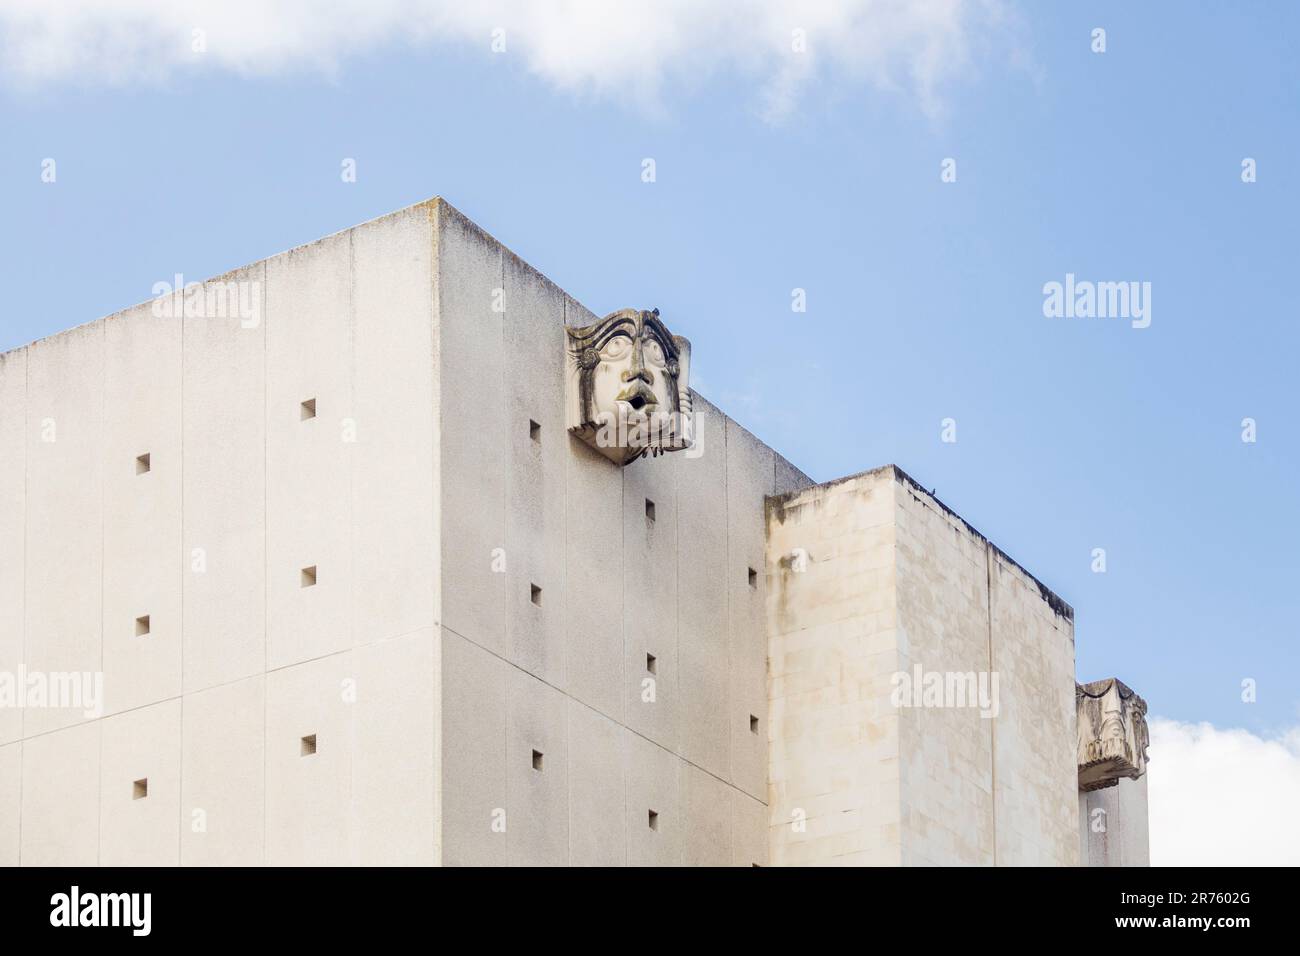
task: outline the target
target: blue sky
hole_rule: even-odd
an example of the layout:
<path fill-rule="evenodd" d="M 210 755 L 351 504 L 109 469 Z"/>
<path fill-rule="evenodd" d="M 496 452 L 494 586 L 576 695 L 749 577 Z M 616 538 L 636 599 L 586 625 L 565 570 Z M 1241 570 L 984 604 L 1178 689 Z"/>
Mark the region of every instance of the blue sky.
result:
<path fill-rule="evenodd" d="M 771 57 L 746 60 L 742 28 L 723 22 L 725 41 L 688 43 L 675 33 L 580 37 L 582 55 L 548 57 L 524 26 L 507 32 L 507 52 L 493 54 L 487 29 L 460 21 L 423 37 L 377 37 L 349 48 L 348 29 L 320 40 L 320 57 L 265 40 L 260 66 L 209 55 L 165 64 L 145 44 L 125 54 L 91 45 L 72 50 L 71 65 L 18 58 L 22 37 L 8 36 L 0 90 L 0 257 L 6 277 L 1 350 L 146 300 L 155 281 L 214 275 L 436 194 L 444 197 L 597 312 L 658 306 L 672 328 L 693 340 L 699 390 L 819 481 L 895 461 L 1076 607 L 1078 677 L 1120 676 L 1148 699 L 1155 714 L 1275 737 L 1300 722 L 1297 634 L 1297 475 L 1295 240 L 1300 139 L 1300 8 L 1288 3 L 1008 3 L 996 21 L 981 7 L 954 5 L 959 44 L 925 48 L 943 60 L 914 69 L 915 44 L 861 63 L 855 41 L 879 31 L 808 31 L 814 65 L 774 111 Z M 1151 327 L 1120 320 L 1044 318 L 1042 286 L 1072 273 L 1084 280 L 1151 282 Z M 1241 182 L 1242 158 L 1257 160 L 1258 182 Z M 57 160 L 57 183 L 40 181 L 42 159 Z M 957 160 L 957 182 L 939 181 L 944 158 Z M 791 312 L 792 288 L 806 289 L 807 312 Z M 940 441 L 942 419 L 956 419 L 957 442 Z M 1242 703 L 1242 679 L 1257 680 L 1257 702 Z M 1241 441 L 1244 417 L 1257 420 L 1258 441 Z M 341 181 L 342 159 L 356 159 L 357 182 Z M 1093 27 L 1106 29 L 1106 52 L 1091 52 Z M 1093 548 L 1106 549 L 1107 572 L 1091 571 Z M 640 178 L 645 157 L 656 160 L 656 182 Z"/>

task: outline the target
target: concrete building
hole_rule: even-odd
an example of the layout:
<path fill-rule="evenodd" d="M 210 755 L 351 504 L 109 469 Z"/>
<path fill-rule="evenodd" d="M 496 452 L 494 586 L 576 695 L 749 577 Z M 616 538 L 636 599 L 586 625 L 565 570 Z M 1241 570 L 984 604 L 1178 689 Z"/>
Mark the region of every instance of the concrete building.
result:
<path fill-rule="evenodd" d="M 624 465 L 575 429 L 573 361 L 572 336 L 606 323 L 437 198 L 192 287 L 165 288 L 144 304 L 0 356 L 0 864 L 313 864 L 660 865 L 1146 863 L 1145 705 L 1119 682 L 1075 686 L 1072 609 L 894 466 L 820 486 L 686 386 L 690 347 L 647 312 L 621 319 L 658 336 L 692 428 Z"/>

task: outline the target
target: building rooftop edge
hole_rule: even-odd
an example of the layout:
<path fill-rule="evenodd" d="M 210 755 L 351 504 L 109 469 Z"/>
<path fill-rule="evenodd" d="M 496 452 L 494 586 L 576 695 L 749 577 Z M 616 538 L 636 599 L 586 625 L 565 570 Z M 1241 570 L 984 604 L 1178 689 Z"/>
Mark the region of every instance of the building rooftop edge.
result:
<path fill-rule="evenodd" d="M 435 195 L 353 224 L 307 241 L 195 281 L 200 284 L 215 281 L 281 256 L 287 255 L 371 224 L 402 215 L 421 207 L 448 212 L 536 274 L 577 305 L 587 308 L 578 297 L 569 292 L 518 254 L 440 194 Z M 150 297 L 90 320 L 63 328 L 9 349 L 0 350 L 0 362 L 33 346 L 107 321 L 155 301 L 155 297 Z M 807 480 L 813 480 L 789 458 L 756 435 L 718 405 L 702 395 L 707 402 L 794 468 Z"/>
<path fill-rule="evenodd" d="M 922 494 L 955 520 L 960 522 L 970 534 L 983 541 L 1007 563 L 1014 567 L 1038 587 L 1041 597 L 1056 613 L 1074 623 L 1074 608 L 1038 578 L 955 511 L 923 486 L 898 465 L 891 463 L 815 484 L 809 487 L 767 497 L 768 501 L 784 503 L 816 489 L 827 489 L 857 479 L 889 473 L 897 481 Z"/>
<path fill-rule="evenodd" d="M 403 214 L 423 206 L 435 208 L 440 205 L 447 207 L 483 231 L 467 217 L 439 195 L 431 197 L 370 218 L 287 248 L 232 267 L 223 271 L 194 281 L 196 285 L 211 282 L 276 258 L 317 244 L 356 229 Z M 32 346 L 113 318 L 155 301 L 155 295 L 97 317 L 50 333 L 11 348 L 0 351 L 0 358 L 22 351 Z M 484 231 L 493 241 L 497 240 Z"/>

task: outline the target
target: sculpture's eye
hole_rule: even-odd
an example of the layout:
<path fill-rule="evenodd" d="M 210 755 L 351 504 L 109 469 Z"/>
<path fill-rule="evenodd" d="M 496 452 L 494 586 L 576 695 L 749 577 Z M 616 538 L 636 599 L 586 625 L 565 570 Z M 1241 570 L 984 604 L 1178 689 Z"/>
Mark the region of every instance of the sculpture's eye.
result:
<path fill-rule="evenodd" d="M 663 350 L 661 346 L 657 340 L 651 338 L 644 341 L 643 353 L 646 364 L 661 368 L 664 367 L 665 362 Z"/>
<path fill-rule="evenodd" d="M 630 350 L 631 344 L 631 340 L 626 337 L 621 335 L 617 335 L 610 339 L 606 344 L 602 350 L 602 358 L 609 360 L 619 360 L 627 356 Z"/>

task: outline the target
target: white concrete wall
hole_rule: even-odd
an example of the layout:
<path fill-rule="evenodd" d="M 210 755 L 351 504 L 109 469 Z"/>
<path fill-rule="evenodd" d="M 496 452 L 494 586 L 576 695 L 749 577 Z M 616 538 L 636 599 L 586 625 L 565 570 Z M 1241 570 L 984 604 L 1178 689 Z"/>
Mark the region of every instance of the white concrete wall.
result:
<path fill-rule="evenodd" d="M 1147 773 L 1136 780 L 1121 778 L 1114 787 L 1078 794 L 1080 861 L 1083 866 L 1142 867 L 1150 865 Z"/>
<path fill-rule="evenodd" d="M 769 674 L 769 844 L 773 865 L 899 865 L 902 861 L 901 829 L 903 824 L 900 777 L 907 756 L 900 754 L 900 715 L 890 704 L 890 676 L 899 668 L 898 606 L 895 559 L 896 516 L 893 481 L 887 471 L 876 471 L 785 495 L 768 501 L 766 565 Z"/>
<path fill-rule="evenodd" d="M 434 200 L 208 281 L 204 290 L 242 282 L 258 303 L 260 322 L 238 314 L 159 317 L 148 303 L 0 357 L 0 669 L 103 673 L 106 709 L 98 718 L 73 710 L 0 708 L 0 863 L 330 864 L 335 863 L 767 863 L 765 658 L 762 571 L 764 496 L 809 480 L 700 398 L 702 452 L 616 467 L 565 433 L 563 422 L 565 324 L 595 317 L 443 203 Z M 492 832 L 492 810 L 507 813 L 505 833 Z M 136 474 L 136 456 L 149 453 L 150 472 Z M 316 585 L 302 587 L 305 567 L 316 568 Z M 136 619 L 149 615 L 149 634 L 136 635 Z"/>
<path fill-rule="evenodd" d="M 1073 617 L 1060 615 L 1042 596 L 1037 582 L 995 549 L 991 552 L 992 666 L 1001 679 L 1001 711 L 993 722 L 995 734 L 994 765 L 998 865 L 1078 866 L 1078 843 L 1075 838 L 1077 789 L 1077 734 L 1073 684 L 1075 677 Z"/>
<path fill-rule="evenodd" d="M 891 481 L 896 507 L 900 670 L 911 673 L 918 664 L 924 673 L 989 673 L 991 649 L 988 542 L 972 534 L 927 495 L 898 480 Z M 990 865 L 995 862 L 994 761 L 995 720 L 982 717 L 978 707 L 919 707 L 901 709 L 902 797 L 907 821 L 903 841 L 904 865 Z M 1011 689 L 999 683 L 1000 696 L 1005 697 Z"/>
<path fill-rule="evenodd" d="M 436 771 L 440 738 L 437 403 L 432 204 L 422 204 L 213 280 L 251 283 L 261 309 L 260 323 L 244 323 L 239 314 L 158 317 L 149 303 L 0 356 L 0 669 L 103 673 L 105 709 L 98 719 L 76 709 L 0 708 L 0 864 L 432 863 L 439 860 Z M 317 566 L 317 586 L 302 588 L 301 569 Z M 303 757 L 301 737 L 316 734 L 317 753 Z M 304 422 L 300 403 L 315 398 L 318 416 Z M 137 475 L 136 456 L 150 454 L 150 472 Z M 150 616 L 149 634 L 136 635 L 136 618 Z"/>
<path fill-rule="evenodd" d="M 0 355 L 0 465 L 0 672 L 18 673 L 24 659 L 26 516 L 27 402 L 26 387 L 28 351 L 24 349 Z M 15 707 L 0 707 L 0 747 L 22 738 L 23 713 Z M 19 751 L 15 749 L 10 759 L 17 760 Z M 0 849 L 0 863 L 6 859 Z M 0 848 L 6 845 L 0 836 Z"/>
<path fill-rule="evenodd" d="M 902 752 L 917 757 L 912 774 L 905 774 L 904 800 L 918 816 L 910 863 L 950 861 L 1004 865 L 1077 865 L 1076 815 L 1077 769 L 1070 741 L 1075 739 L 1073 611 L 972 528 L 895 468 L 900 533 L 900 613 L 907 640 L 903 657 L 910 667 L 920 662 L 925 670 L 998 674 L 997 716 L 987 720 L 975 709 L 907 709 Z"/>
<path fill-rule="evenodd" d="M 444 203 L 433 200 L 209 281 L 253 288 L 261 320 L 203 315 L 161 319 L 146 304 L 0 357 L 0 669 L 102 673 L 105 710 L 0 708 L 0 863 L 334 864 L 339 863 L 666 864 L 1076 862 L 1080 845 L 1073 782 L 1073 629 L 1025 573 L 891 468 L 809 490 L 810 479 L 698 396 L 698 450 L 616 467 L 564 431 L 564 328 L 596 317 Z M 984 669 L 1002 671 L 1003 713 L 992 723 L 952 711 L 897 712 L 888 705 L 889 676 L 912 661 L 935 669 Z M 808 573 L 793 574 L 781 558 L 798 545 L 812 554 Z M 765 517 L 765 496 L 795 493 Z M 790 828 L 792 808 L 807 814 L 806 829 Z M 689 337 L 690 315 L 668 320 Z"/>
<path fill-rule="evenodd" d="M 832 864 L 974 865 L 1077 864 L 1078 814 L 1074 757 L 1074 668 L 1072 612 L 992 545 L 893 466 L 790 494 L 769 502 L 767 568 L 774 589 L 769 597 L 771 742 L 770 837 L 774 862 Z M 893 706 L 894 672 L 913 675 L 918 664 L 923 673 L 997 675 L 996 716 L 982 716 L 980 706 Z M 799 573 L 791 560 L 797 548 L 807 555 L 806 569 Z"/>
<path fill-rule="evenodd" d="M 59 671 L 100 672 L 106 660 L 101 633 L 104 609 L 105 507 L 104 499 L 105 385 L 104 320 L 47 338 L 26 348 L 26 491 L 25 510 L 23 663 L 28 670 L 46 673 Z M 68 709 L 24 710 L 22 735 L 31 737 L 81 722 L 81 711 Z M 134 455 L 120 466 L 131 471 Z"/>
<path fill-rule="evenodd" d="M 179 470 L 182 487 L 182 540 L 181 544 L 182 616 L 180 635 L 183 689 L 187 694 L 263 673 L 266 668 L 267 629 L 266 516 L 267 511 L 266 370 L 266 317 L 254 327 L 244 328 L 238 319 L 196 316 L 182 319 L 182 451 Z M 213 280 L 248 283 L 265 307 L 266 264 L 258 263 Z M 196 561 L 206 562 L 207 572 L 195 573 Z"/>
<path fill-rule="evenodd" d="M 701 398 L 702 455 L 673 454 L 619 468 L 564 431 L 564 325 L 593 322 L 596 317 L 445 204 L 441 206 L 437 239 L 441 401 L 443 728 L 443 859 L 449 864 L 766 864 L 766 786 L 763 600 L 763 496 L 808 480 Z M 690 317 L 668 318 L 675 331 L 690 334 Z M 645 499 L 655 502 L 655 522 L 646 521 Z M 529 600 L 533 584 L 542 588 L 540 607 Z M 529 420 L 540 424 L 540 441 L 529 437 Z M 543 753 L 542 770 L 532 769 L 533 750 Z M 653 681 L 654 701 L 643 699 L 646 680 Z M 749 567 L 761 571 L 755 588 L 748 583 Z M 655 657 L 655 674 L 647 672 L 647 653 Z"/>

